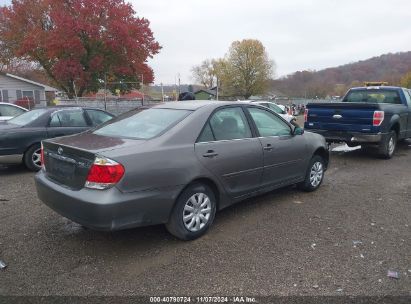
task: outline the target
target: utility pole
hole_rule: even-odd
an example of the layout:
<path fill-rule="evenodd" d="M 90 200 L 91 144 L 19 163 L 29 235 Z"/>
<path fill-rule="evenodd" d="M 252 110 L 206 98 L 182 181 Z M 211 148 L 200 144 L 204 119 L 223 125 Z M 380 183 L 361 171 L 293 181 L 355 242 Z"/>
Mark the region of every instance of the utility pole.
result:
<path fill-rule="evenodd" d="M 217 76 L 216 78 L 216 99 L 218 102 L 219 98 L 219 80 Z"/>
<path fill-rule="evenodd" d="M 180 84 L 181 86 L 180 79 L 180 73 L 178 73 L 178 93 L 179 97 L 181 93 Z"/>
<path fill-rule="evenodd" d="M 163 84 L 161 81 L 161 88 L 162 98 L 162 102 L 164 102 L 164 93 Z"/>
<path fill-rule="evenodd" d="M 143 94 L 142 99 L 142 107 L 144 104 L 144 76 L 145 75 L 141 74 L 141 82 L 142 82 L 141 86 L 142 94 Z"/>
<path fill-rule="evenodd" d="M 107 104 L 106 106 L 107 98 L 107 74 L 105 71 L 104 78 L 104 109 L 107 110 Z"/>

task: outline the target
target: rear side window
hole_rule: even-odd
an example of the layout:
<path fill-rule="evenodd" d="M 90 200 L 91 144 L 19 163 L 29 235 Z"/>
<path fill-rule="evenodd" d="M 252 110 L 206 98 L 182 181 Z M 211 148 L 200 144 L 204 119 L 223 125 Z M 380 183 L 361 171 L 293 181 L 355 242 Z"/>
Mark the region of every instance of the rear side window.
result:
<path fill-rule="evenodd" d="M 149 139 L 158 136 L 166 131 L 190 114 L 191 111 L 186 110 L 168 109 L 159 109 L 149 109 L 137 112 L 130 112 L 118 118 L 107 124 L 96 129 L 93 133 L 104 136 L 117 137 L 122 137 L 136 139 Z"/>
<path fill-rule="evenodd" d="M 98 110 L 87 109 L 84 111 L 86 111 L 88 115 L 92 122 L 93 126 L 96 126 L 101 124 L 113 118 L 114 117 L 102 111 Z"/>
<path fill-rule="evenodd" d="M 252 137 L 252 134 L 246 118 L 244 113 L 241 107 L 232 107 L 219 110 L 212 115 L 209 122 L 211 129 L 208 131 L 207 127 L 202 131 L 209 134 L 204 134 L 204 137 L 210 136 L 209 131 L 211 130 L 216 140 L 228 140 L 248 138 Z M 201 133 L 200 139 L 203 135 Z"/>
<path fill-rule="evenodd" d="M 351 91 L 346 95 L 342 101 L 343 102 L 369 103 L 380 103 L 397 104 L 401 104 L 401 100 L 399 95 L 397 91 L 392 90 L 376 89 L 365 89 L 363 90 L 355 90 Z"/>
<path fill-rule="evenodd" d="M 404 90 L 404 95 L 405 95 L 408 106 L 411 107 L 411 91 L 409 90 Z"/>

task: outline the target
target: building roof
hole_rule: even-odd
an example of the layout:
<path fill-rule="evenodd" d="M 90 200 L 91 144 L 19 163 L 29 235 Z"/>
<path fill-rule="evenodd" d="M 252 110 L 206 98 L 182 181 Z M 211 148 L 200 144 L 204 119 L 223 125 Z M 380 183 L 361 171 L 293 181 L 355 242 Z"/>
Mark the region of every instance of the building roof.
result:
<path fill-rule="evenodd" d="M 35 85 L 42 87 L 46 90 L 44 91 L 50 91 L 55 92 L 59 91 L 58 89 L 36 82 L 30 80 L 25 78 L 14 75 L 9 73 L 5 73 L 4 75 L 9 77 L 12 78 L 29 83 Z"/>
<path fill-rule="evenodd" d="M 195 90 L 194 94 L 197 94 L 201 92 L 204 92 L 210 95 L 216 96 L 216 92 L 212 90 L 205 89 L 201 89 L 196 91 Z"/>

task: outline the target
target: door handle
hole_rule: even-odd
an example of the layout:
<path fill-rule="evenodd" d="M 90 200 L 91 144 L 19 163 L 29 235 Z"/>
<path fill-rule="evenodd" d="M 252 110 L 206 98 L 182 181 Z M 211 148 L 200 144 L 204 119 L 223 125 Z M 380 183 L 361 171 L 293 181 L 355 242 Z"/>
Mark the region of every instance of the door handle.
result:
<path fill-rule="evenodd" d="M 203 153 L 203 157 L 211 158 L 216 156 L 219 154 L 217 153 L 213 150 L 208 150 L 204 155 Z"/>
<path fill-rule="evenodd" d="M 262 148 L 266 151 L 272 151 L 273 148 L 271 144 L 268 144 L 264 147 Z"/>

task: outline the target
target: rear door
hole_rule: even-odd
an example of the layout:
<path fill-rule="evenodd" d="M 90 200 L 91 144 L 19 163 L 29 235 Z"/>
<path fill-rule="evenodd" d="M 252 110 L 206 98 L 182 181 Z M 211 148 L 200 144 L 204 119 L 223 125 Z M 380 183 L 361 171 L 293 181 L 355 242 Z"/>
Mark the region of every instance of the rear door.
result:
<path fill-rule="evenodd" d="M 211 115 L 209 120 L 206 124 L 195 145 L 195 151 L 197 156 L 200 161 L 220 182 L 224 187 L 227 193 L 234 198 L 243 197 L 248 196 L 251 192 L 255 191 L 259 188 L 261 183 L 263 162 L 262 148 L 259 140 L 253 136 L 252 132 L 244 112 L 241 106 L 220 108 Z"/>
<path fill-rule="evenodd" d="M 79 133 L 84 131 L 90 128 L 85 117 L 82 109 L 62 109 L 52 113 L 49 124 L 47 130 L 48 138 L 52 138 L 57 137 Z"/>
<path fill-rule="evenodd" d="M 264 167 L 262 184 L 264 187 L 277 186 L 284 184 L 288 184 L 303 178 L 306 172 L 305 160 L 307 156 L 306 144 L 304 136 L 296 135 L 292 134 L 291 126 L 282 119 L 269 111 L 264 109 L 253 107 L 248 107 L 249 112 L 259 133 L 259 139 L 263 147 L 264 163 Z"/>

